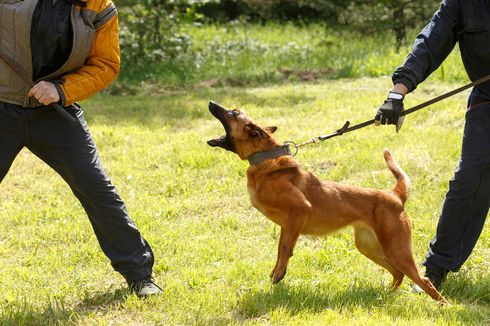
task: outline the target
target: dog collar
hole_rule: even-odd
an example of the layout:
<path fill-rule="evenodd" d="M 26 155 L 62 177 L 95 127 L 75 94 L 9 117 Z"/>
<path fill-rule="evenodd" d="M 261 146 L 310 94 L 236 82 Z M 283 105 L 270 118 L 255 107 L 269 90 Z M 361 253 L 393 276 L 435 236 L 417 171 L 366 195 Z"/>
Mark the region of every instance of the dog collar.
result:
<path fill-rule="evenodd" d="M 288 144 L 282 146 L 276 147 L 268 151 L 260 152 L 254 154 L 249 157 L 248 160 L 251 166 L 256 165 L 266 160 L 276 158 L 282 156 L 292 155 L 289 145 Z"/>

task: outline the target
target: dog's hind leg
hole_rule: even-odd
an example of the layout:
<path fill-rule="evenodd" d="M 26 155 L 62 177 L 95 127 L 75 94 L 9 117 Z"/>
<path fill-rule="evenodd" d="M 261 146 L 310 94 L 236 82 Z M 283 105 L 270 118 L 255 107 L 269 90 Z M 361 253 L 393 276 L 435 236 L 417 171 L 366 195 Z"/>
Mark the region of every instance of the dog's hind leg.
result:
<path fill-rule="evenodd" d="M 392 284 L 390 285 L 390 289 L 393 290 L 397 289 L 401 284 L 404 278 L 404 274 L 398 270 L 388 261 L 378 240 L 374 232 L 367 227 L 356 225 L 358 226 L 354 226 L 355 244 L 358 250 L 365 256 L 386 269 L 392 274 L 393 278 Z"/>
<path fill-rule="evenodd" d="M 403 251 L 396 253 L 397 248 L 392 249 L 388 248 L 384 251 L 386 251 L 388 258 L 393 265 L 402 272 L 415 283 L 421 287 L 425 292 L 435 300 L 439 301 L 443 303 L 448 303 L 445 298 L 441 295 L 433 285 L 428 278 L 421 276 L 419 271 L 415 263 L 411 254 L 410 255 Z"/>
<path fill-rule="evenodd" d="M 437 291 L 428 278 L 421 276 L 413 258 L 411 243 L 411 229 L 410 222 L 404 212 L 402 212 L 399 217 L 393 217 L 392 221 L 399 221 L 394 225 L 387 227 L 377 228 L 376 233 L 387 259 L 391 265 L 404 274 L 423 289 L 425 292 L 435 300 L 443 303 L 447 303 L 446 299 Z M 396 228 L 396 232 L 392 231 Z"/>

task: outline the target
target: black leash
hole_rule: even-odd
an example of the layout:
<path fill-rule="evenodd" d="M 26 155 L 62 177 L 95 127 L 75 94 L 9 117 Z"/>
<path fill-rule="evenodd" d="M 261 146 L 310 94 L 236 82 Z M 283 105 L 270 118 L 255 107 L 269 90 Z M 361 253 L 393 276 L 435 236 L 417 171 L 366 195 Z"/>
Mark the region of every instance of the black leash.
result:
<path fill-rule="evenodd" d="M 25 82 L 31 87 L 35 84 L 28 78 L 27 73 L 24 69 L 13 60 L 3 53 L 0 48 L 0 59 L 8 66 Z M 68 121 L 72 124 L 76 124 L 77 120 L 69 114 L 67 110 L 57 103 L 53 103 L 49 105 L 49 106 L 56 110 L 60 114 Z"/>
<path fill-rule="evenodd" d="M 296 152 L 293 155 L 297 153 L 298 148 L 308 144 L 314 143 L 321 142 L 334 137 L 342 135 L 346 133 L 354 131 L 365 127 L 375 123 L 374 119 L 349 127 L 351 122 L 347 121 L 343 126 L 343 127 L 330 134 L 324 135 L 319 136 L 312 139 L 299 144 L 289 141 L 284 143 L 296 148 Z M 452 96 L 477 85 L 481 84 L 490 80 L 490 75 L 482 78 L 461 87 L 441 95 L 437 97 L 422 103 L 411 108 L 406 110 L 402 111 L 401 116 L 405 116 L 440 101 Z"/>

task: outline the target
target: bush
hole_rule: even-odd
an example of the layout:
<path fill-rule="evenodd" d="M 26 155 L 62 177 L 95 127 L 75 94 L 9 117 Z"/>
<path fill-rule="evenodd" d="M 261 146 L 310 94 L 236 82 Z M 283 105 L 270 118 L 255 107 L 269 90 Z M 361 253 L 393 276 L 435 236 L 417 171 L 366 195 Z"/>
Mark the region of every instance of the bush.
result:
<path fill-rule="evenodd" d="M 142 0 L 135 4 L 124 6 L 120 9 L 120 18 L 121 22 L 120 35 L 120 45 L 124 63 L 129 63 L 137 66 L 150 64 L 174 58 L 181 53 L 186 51 L 190 45 L 191 41 L 188 35 L 179 31 L 181 15 L 178 14 L 176 5 L 168 3 L 164 1 L 148 0 Z"/>

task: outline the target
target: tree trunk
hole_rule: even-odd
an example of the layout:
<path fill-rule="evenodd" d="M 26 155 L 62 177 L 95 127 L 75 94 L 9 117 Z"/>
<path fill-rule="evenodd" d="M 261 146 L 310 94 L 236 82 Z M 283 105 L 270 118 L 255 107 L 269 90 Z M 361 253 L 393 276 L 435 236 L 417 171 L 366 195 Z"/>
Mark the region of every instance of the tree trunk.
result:
<path fill-rule="evenodd" d="M 227 0 L 229 1 L 224 1 L 225 10 L 227 14 L 228 18 L 229 21 L 234 20 L 238 18 L 239 16 L 239 10 L 237 1 L 233 1 Z"/>
<path fill-rule="evenodd" d="M 397 51 L 399 50 L 401 46 L 405 43 L 406 37 L 406 26 L 405 22 L 404 5 L 399 6 L 401 7 L 395 8 L 395 9 L 393 13 L 393 30 L 395 34 L 396 40 L 396 45 Z"/>
<path fill-rule="evenodd" d="M 161 24 L 160 17 L 162 10 L 162 5 L 163 1 L 156 1 L 154 10 L 153 25 L 153 45 L 158 49 L 161 45 Z"/>

